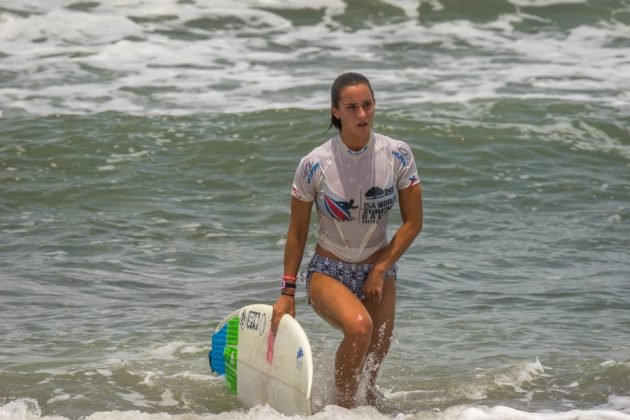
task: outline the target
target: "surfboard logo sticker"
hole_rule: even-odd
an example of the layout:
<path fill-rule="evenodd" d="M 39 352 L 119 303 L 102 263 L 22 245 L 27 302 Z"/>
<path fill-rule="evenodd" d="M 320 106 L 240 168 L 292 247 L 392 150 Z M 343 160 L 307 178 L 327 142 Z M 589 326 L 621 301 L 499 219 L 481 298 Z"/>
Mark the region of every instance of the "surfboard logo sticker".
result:
<path fill-rule="evenodd" d="M 247 316 L 247 311 L 243 310 L 241 313 L 240 322 L 240 329 L 242 330 L 245 328 Z"/>
<path fill-rule="evenodd" d="M 304 357 L 304 352 L 302 348 L 303 347 L 299 347 L 297 352 L 296 359 L 296 366 L 297 370 L 301 370 L 302 368 L 303 361 Z"/>
<path fill-rule="evenodd" d="M 246 328 L 251 330 L 258 331 L 259 329 L 260 322 L 261 318 L 261 313 L 253 311 L 249 311 L 249 312 L 246 316 L 245 325 L 246 323 Z M 240 322 L 243 322 L 242 318 Z"/>
<path fill-rule="evenodd" d="M 253 311 L 249 311 L 243 310 L 240 316 L 240 329 L 244 330 L 245 328 L 257 331 L 262 335 L 264 333 L 266 326 L 266 315 L 258 312 Z"/>

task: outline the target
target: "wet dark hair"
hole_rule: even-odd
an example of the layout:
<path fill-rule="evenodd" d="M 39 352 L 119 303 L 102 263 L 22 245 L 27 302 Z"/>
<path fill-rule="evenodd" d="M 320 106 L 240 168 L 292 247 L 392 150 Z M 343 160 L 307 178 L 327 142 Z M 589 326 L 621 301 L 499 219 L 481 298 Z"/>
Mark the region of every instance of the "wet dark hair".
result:
<path fill-rule="evenodd" d="M 374 99 L 374 93 L 368 78 L 361 74 L 352 72 L 348 72 L 338 76 L 333 83 L 331 89 L 331 105 L 338 109 L 341 96 L 341 92 L 345 87 L 363 84 L 367 85 Z M 328 130 L 334 126 L 340 133 L 342 130 L 342 125 L 341 120 L 335 117 L 331 109 L 331 123 Z"/>

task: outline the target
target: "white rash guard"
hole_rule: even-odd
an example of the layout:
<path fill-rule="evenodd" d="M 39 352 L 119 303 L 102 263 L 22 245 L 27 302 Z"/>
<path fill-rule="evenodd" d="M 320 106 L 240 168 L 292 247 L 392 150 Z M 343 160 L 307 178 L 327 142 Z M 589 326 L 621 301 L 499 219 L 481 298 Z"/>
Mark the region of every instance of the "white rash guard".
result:
<path fill-rule="evenodd" d="M 389 210 L 393 207 L 396 200 L 396 192 L 420 183 L 412 151 L 406 143 L 373 132 L 367 145 L 361 150 L 357 152 L 350 150 L 342 141 L 339 135 L 329 140 L 302 158 L 295 175 L 291 194 L 298 199 L 308 202 L 315 201 L 319 221 L 318 244 L 344 261 L 353 263 L 360 262 L 388 244 L 386 230 Z"/>

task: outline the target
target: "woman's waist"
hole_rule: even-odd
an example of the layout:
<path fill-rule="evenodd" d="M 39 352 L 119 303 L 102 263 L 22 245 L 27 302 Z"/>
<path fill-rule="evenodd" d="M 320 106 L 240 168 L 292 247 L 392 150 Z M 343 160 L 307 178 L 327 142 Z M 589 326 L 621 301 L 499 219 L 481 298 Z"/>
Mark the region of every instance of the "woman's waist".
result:
<path fill-rule="evenodd" d="M 384 252 L 386 244 L 375 247 L 377 249 L 368 248 L 363 250 L 362 254 L 368 254 L 366 255 L 358 255 L 363 258 L 356 260 L 356 258 L 350 258 L 341 252 L 335 252 L 327 249 L 319 242 L 316 247 L 315 252 L 317 254 L 324 257 L 336 260 L 350 263 L 355 264 L 371 264 L 375 263 L 382 254 Z"/>

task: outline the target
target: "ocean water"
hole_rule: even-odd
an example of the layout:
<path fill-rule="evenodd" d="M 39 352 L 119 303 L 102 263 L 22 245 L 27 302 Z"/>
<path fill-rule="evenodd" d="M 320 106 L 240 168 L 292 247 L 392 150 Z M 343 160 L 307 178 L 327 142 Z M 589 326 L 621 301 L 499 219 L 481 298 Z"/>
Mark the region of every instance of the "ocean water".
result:
<path fill-rule="evenodd" d="M 317 372 L 314 387 L 315 419 L 630 419 L 630 2 L 626 0 L 59 0 L 0 0 L 0 419 L 274 419 L 282 416 L 268 407 L 245 408 L 209 370 L 207 356 L 213 327 L 228 313 L 248 303 L 275 301 L 287 228 L 290 185 L 299 157 L 327 139 L 329 87 L 336 74 L 351 70 L 365 73 L 373 82 L 377 103 L 376 131 L 410 143 L 424 184 L 425 230 L 399 262 L 396 338 L 378 382 L 389 403 L 383 408 L 341 409 L 331 400 L 331 364 L 340 336 L 307 307 L 302 286 L 298 291 L 297 316 L 311 339 Z M 311 256 L 316 238 L 312 229 L 304 262 Z"/>

